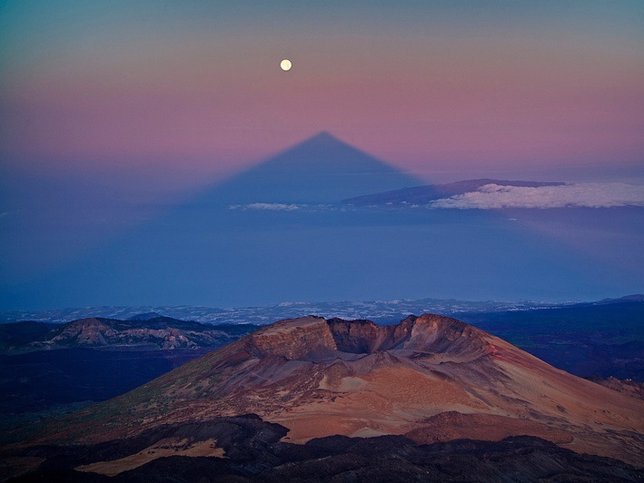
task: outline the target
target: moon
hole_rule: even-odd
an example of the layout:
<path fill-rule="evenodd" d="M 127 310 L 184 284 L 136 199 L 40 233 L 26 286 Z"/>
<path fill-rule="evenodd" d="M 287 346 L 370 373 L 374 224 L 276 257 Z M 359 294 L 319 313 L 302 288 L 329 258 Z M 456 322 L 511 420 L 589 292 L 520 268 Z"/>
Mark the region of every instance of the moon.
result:
<path fill-rule="evenodd" d="M 282 59 L 280 63 L 280 68 L 284 71 L 289 71 L 292 67 L 292 62 L 288 59 Z"/>

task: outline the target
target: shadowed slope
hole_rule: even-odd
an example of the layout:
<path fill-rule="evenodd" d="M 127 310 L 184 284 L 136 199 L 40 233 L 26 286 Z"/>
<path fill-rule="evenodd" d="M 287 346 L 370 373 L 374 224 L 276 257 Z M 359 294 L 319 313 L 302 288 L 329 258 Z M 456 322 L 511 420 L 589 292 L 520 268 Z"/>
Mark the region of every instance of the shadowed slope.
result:
<path fill-rule="evenodd" d="M 417 185 L 420 180 L 404 173 L 396 168 L 340 140 L 327 132 L 322 132 L 237 175 L 200 196 L 194 204 L 204 203 L 209 205 L 220 204 L 266 202 L 297 203 L 336 203 L 349 196 L 371 193 L 375 191 Z"/>
<path fill-rule="evenodd" d="M 128 232 L 61 268 L 25 284 L 0 283 L 0 307 L 26 307 L 96 305 L 262 305 L 291 300 L 322 300 L 422 298 L 430 293 L 437 297 L 479 299 L 552 299 L 603 296 L 607 293 L 631 291 L 639 274 L 617 273 L 614 266 L 601 265 L 543 235 L 536 235 L 517 223 L 482 210 L 376 210 L 342 206 L 339 200 L 360 194 L 416 185 L 420 182 L 327 134 L 318 135 L 220 184 L 214 185 L 162 216 Z"/>

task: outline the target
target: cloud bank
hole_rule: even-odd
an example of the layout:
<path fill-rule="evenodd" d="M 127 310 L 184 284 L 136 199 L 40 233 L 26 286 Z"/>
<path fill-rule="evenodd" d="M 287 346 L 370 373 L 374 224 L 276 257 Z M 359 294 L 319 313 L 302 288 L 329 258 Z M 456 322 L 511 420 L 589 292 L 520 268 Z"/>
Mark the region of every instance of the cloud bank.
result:
<path fill-rule="evenodd" d="M 253 203 L 241 205 L 230 205 L 228 209 L 235 210 L 248 210 L 271 211 L 292 211 L 299 210 L 302 206 L 296 204 L 274 203 L 257 202 Z"/>
<path fill-rule="evenodd" d="M 621 183 L 581 183 L 557 186 L 523 187 L 493 184 L 484 185 L 477 190 L 434 201 L 429 204 L 428 208 L 445 209 L 492 209 L 515 208 L 533 208 L 540 209 L 574 207 L 603 208 L 631 206 L 644 206 L 644 186 Z"/>

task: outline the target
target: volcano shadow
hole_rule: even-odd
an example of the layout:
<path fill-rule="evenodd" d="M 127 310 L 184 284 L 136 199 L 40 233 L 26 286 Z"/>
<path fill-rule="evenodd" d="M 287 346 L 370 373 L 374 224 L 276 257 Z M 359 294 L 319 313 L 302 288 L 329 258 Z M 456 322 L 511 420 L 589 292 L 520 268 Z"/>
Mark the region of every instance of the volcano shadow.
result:
<path fill-rule="evenodd" d="M 64 268 L 25 285 L 6 290 L 1 303 L 6 308 L 93 305 L 257 305 L 289 300 L 344 300 L 436 297 L 470 299 L 490 299 L 561 298 L 576 293 L 591 294 L 607 290 L 605 283 L 583 257 L 546 236 L 537 236 L 509 221 L 504 215 L 481 210 L 371 209 L 344 205 L 341 200 L 368 193 L 422 185 L 420 181 L 324 132 L 243 173 L 202 192 L 189 201 L 81 257 Z"/>

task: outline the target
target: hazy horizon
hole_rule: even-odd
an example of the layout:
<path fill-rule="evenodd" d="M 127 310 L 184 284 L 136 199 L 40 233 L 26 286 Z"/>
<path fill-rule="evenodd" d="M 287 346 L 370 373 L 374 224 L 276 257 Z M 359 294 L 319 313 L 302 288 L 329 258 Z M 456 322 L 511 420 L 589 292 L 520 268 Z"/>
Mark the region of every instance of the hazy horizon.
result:
<path fill-rule="evenodd" d="M 309 300 L 438 297 L 516 299 L 596 299 L 644 291 L 644 136 L 644 3 L 635 1 L 474 1 L 326 2 L 313 5 L 287 0 L 261 5 L 251 1 L 205 3 L 198 1 L 86 2 L 63 0 L 46 3 L 29 0 L 3 2 L 0 8 L 0 279 L 1 307 L 164 302 L 251 305 L 303 297 Z M 435 198 L 420 210 L 342 212 L 342 199 L 412 186 L 480 179 L 567 182 L 567 187 L 481 186 Z M 265 168 L 321 132 L 329 132 L 345 147 L 319 151 L 310 173 L 306 172 L 307 151 L 285 163 L 284 174 Z M 278 67 L 284 57 L 293 61 L 288 73 Z M 332 209 L 314 208 L 319 203 L 334 205 Z"/>
<path fill-rule="evenodd" d="M 13 249 L 14 263 L 5 265 L 3 307 L 28 309 L 98 305 L 177 305 L 232 306 L 268 305 L 288 300 L 328 301 L 408 298 L 451 298 L 463 300 L 491 300 L 588 301 L 640 292 L 642 255 L 638 249 L 644 229 L 644 189 L 625 183 L 571 183 L 559 186 L 525 187 L 502 186 L 490 189 L 465 188 L 465 193 L 439 195 L 427 206 L 403 205 L 395 209 L 344 206 L 342 199 L 425 184 L 424 180 L 407 174 L 324 132 L 236 175 L 206 187 L 189 196 L 166 199 L 164 205 L 144 205 L 119 197 L 111 204 L 74 208 L 79 219 L 69 218 L 66 212 L 74 203 L 74 197 L 49 207 L 60 219 L 39 221 L 48 231 L 37 232 L 38 227 L 12 226 L 24 242 L 14 246 L 8 237 L 4 246 Z M 79 187 L 76 200 L 101 200 Z M 116 217 L 96 222 L 92 215 L 101 210 Z M 34 206 L 43 205 L 42 191 L 30 198 Z"/>

